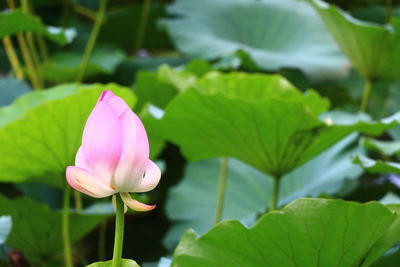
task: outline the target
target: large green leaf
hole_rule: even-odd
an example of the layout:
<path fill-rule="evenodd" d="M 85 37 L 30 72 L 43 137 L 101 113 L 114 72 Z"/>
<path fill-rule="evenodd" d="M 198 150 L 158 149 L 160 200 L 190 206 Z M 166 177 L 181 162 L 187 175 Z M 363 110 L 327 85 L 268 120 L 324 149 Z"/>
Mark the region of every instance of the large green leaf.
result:
<path fill-rule="evenodd" d="M 147 106 L 143 108 L 140 114 L 140 117 L 143 123 L 147 133 L 149 139 L 150 145 L 150 158 L 152 159 L 156 159 L 157 157 L 163 149 L 165 145 L 165 141 L 162 135 L 159 130 L 159 126 L 160 122 L 159 118 L 156 118 L 152 113 L 153 106 L 147 105 Z M 161 110 L 157 110 L 157 111 L 162 112 Z"/>
<path fill-rule="evenodd" d="M 19 10 L 14 10 L 4 13 L 0 13 L 0 39 L 5 36 L 12 35 L 23 32 L 33 32 L 42 35 L 47 38 L 61 45 L 64 45 L 69 43 L 73 40 L 76 35 L 76 31 L 73 29 L 62 29 L 57 27 L 49 26 L 44 25 L 39 17 L 26 14 Z"/>
<path fill-rule="evenodd" d="M 112 260 L 108 261 L 98 262 L 96 262 L 86 266 L 87 267 L 112 267 Z M 121 267 L 140 267 L 135 261 L 128 259 L 122 259 L 122 263 Z"/>
<path fill-rule="evenodd" d="M 62 241 L 61 212 L 51 210 L 48 206 L 35 201 L 29 198 L 23 197 L 12 200 L 0 195 L 0 215 L 7 214 L 12 217 L 13 227 L 8 239 L 6 243 L 11 247 L 18 250 L 33 263 L 47 262 L 58 256 L 62 249 Z M 109 216 L 109 214 L 84 214 L 70 213 L 70 236 L 72 242 L 76 242 L 92 230 L 101 222 Z M 41 265 L 32 265 L 36 267 Z"/>
<path fill-rule="evenodd" d="M 385 130 L 395 126 L 399 116 L 376 122 L 359 121 L 355 123 L 343 124 L 339 125 L 335 119 L 332 126 L 329 118 L 327 124 L 317 117 L 328 108 L 328 102 L 313 91 L 309 91 L 303 94 L 280 76 L 270 75 L 235 73 L 229 74 L 209 73 L 196 84 L 196 88 L 191 88 L 174 98 L 166 109 L 162 122 L 162 132 L 167 139 L 179 145 L 187 158 L 191 160 L 197 160 L 216 157 L 234 157 L 255 167 L 264 172 L 277 177 L 283 176 L 320 153 L 351 133 L 358 131 L 373 135 L 381 134 Z"/>
<path fill-rule="evenodd" d="M 45 80 L 57 83 L 68 82 L 76 81 L 75 80 L 80 69 L 80 66 L 82 62 L 82 54 L 75 52 L 60 52 L 51 57 L 48 61 L 44 62 L 40 67 L 41 71 Z M 95 49 L 89 61 L 86 73 L 85 74 L 85 78 L 90 78 L 102 74 L 110 75 L 113 74 L 119 64 L 124 60 L 125 56 L 124 52 L 119 49 L 108 47 L 102 47 Z"/>
<path fill-rule="evenodd" d="M 166 246 L 170 249 L 174 248 L 182 235 L 187 229 L 192 228 L 198 233 L 203 234 L 212 227 L 217 199 L 218 178 L 220 165 L 219 160 L 206 160 L 189 164 L 186 170 L 184 178 L 181 183 L 171 189 L 167 198 L 166 211 L 168 218 L 174 222 L 163 241 Z M 342 188 L 349 186 L 349 182 L 361 175 L 361 168 L 351 163 L 350 155 L 361 153 L 356 149 L 350 149 L 349 144 L 354 141 L 355 136 L 350 136 L 306 164 L 282 178 L 279 204 L 283 205 L 299 197 L 312 196 L 318 196 L 323 193 L 333 195 L 341 192 Z M 272 179 L 264 179 L 266 175 L 235 159 L 229 159 L 228 179 L 225 198 L 225 203 L 222 216 L 223 219 L 238 219 L 246 225 L 250 225 L 255 221 L 256 215 L 266 210 L 272 197 L 271 190 L 272 186 Z"/>
<path fill-rule="evenodd" d="M 109 89 L 121 97 L 131 106 L 135 101 L 135 97 L 129 89 L 112 84 L 104 85 L 97 84 L 88 86 L 72 85 L 59 86 L 47 91 L 31 93 L 20 98 L 10 106 L 0 109 L 0 153 L 2 157 L 0 164 L 0 181 L 15 182 L 40 182 L 55 186 L 63 185 L 63 175 L 66 166 L 73 165 L 76 152 L 81 142 L 81 137 L 84 125 L 102 90 Z"/>
<path fill-rule="evenodd" d="M 313 5 L 320 15 L 340 47 L 356 68 L 361 73 L 368 79 L 397 79 L 400 75 L 400 70 L 394 67 L 400 62 L 400 20 L 394 17 L 391 25 L 382 25 L 374 23 L 362 21 L 352 17 L 335 6 L 327 4 L 319 0 L 307 0 Z"/>
<path fill-rule="evenodd" d="M 390 253 L 389 253 L 383 257 L 373 264 L 372 263 L 371 267 L 398 267 L 398 263 L 400 262 L 400 249 L 398 249 L 394 251 Z"/>
<path fill-rule="evenodd" d="M 178 0 L 169 6 L 168 13 L 174 17 L 163 21 L 175 44 L 179 50 L 191 56 L 212 59 L 229 56 L 239 50 L 247 52 L 257 64 L 266 70 L 273 71 L 283 68 L 298 68 L 314 79 L 319 79 L 343 76 L 346 72 L 346 60 L 340 53 L 338 48 L 326 29 L 323 23 L 314 10 L 306 3 L 294 0 L 262 0 L 258 1 L 248 0 Z"/>
<path fill-rule="evenodd" d="M 290 204 L 281 211 L 272 212 L 262 217 L 258 223 L 250 230 L 237 221 L 225 221 L 219 224 L 203 236 L 199 237 L 192 231 L 188 231 L 183 237 L 174 254 L 173 266 L 216 266 L 306 266 L 358 266 L 370 250 L 393 223 L 397 216 L 384 206 L 375 202 L 362 204 L 337 200 L 311 199 L 300 199 Z"/>
<path fill-rule="evenodd" d="M 386 173 L 394 173 L 400 175 L 400 164 L 395 162 L 387 162 L 385 161 L 372 159 L 368 157 L 364 156 L 356 156 L 353 161 L 356 164 L 360 165 L 362 168 L 371 173 L 385 174 Z"/>
<path fill-rule="evenodd" d="M 379 152 L 386 156 L 400 155 L 400 141 L 397 140 L 393 141 L 383 141 L 370 138 L 365 138 L 362 140 L 362 144 L 369 149 L 371 149 Z"/>
<path fill-rule="evenodd" d="M 0 245 L 4 244 L 7 239 L 9 234 L 11 230 L 12 225 L 12 221 L 11 217 L 7 215 L 8 216 L 0 216 Z"/>
<path fill-rule="evenodd" d="M 165 108 L 170 101 L 179 93 L 183 92 L 189 87 L 194 85 L 197 81 L 196 75 L 190 71 L 183 70 L 179 70 L 172 68 L 167 65 L 161 65 L 156 72 L 148 71 L 142 71 L 137 74 L 134 90 L 139 100 L 136 110 L 141 110 L 146 103 L 150 102 L 160 108 Z"/>
<path fill-rule="evenodd" d="M 362 266 L 368 266 L 374 262 L 388 250 L 394 244 L 400 240 L 400 204 L 391 204 L 386 206 L 398 216 L 391 225 L 374 245 L 368 253 L 368 255 L 363 262 Z"/>

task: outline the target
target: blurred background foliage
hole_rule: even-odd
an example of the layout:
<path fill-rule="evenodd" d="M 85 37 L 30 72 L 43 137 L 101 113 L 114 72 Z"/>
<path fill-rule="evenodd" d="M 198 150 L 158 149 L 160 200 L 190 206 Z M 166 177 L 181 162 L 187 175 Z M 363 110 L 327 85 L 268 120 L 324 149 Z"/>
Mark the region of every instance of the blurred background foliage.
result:
<path fill-rule="evenodd" d="M 135 196 L 146 202 L 157 204 L 157 210 L 146 213 L 128 212 L 123 255 L 145 266 L 169 266 L 172 260 L 177 266 L 219 266 L 209 249 L 203 262 L 196 262 L 196 256 L 204 249 L 194 233 L 186 230 L 192 228 L 199 234 L 204 234 L 220 220 L 236 219 L 248 226 L 258 225 L 250 231 L 231 221 L 221 223 L 208 232 L 206 240 L 220 240 L 227 236 L 224 227 L 252 238 L 280 224 L 289 225 L 295 220 L 341 216 L 341 210 L 353 210 L 352 231 L 369 224 L 382 236 L 359 235 L 358 251 L 349 253 L 338 266 L 355 263 L 361 266 L 398 266 L 400 255 L 399 207 L 400 201 L 400 129 L 399 124 L 400 82 L 400 2 L 387 0 L 326 1 L 329 5 L 317 0 L 177 0 L 173 1 L 151 0 L 5 0 L 0 3 L 0 36 L 2 43 L 0 52 L 0 266 L 63 266 L 62 208 L 68 205 L 73 258 L 76 267 L 112 257 L 114 219 L 110 199 L 98 200 L 74 193 L 70 197 L 65 192 L 65 166 L 72 165 L 86 119 L 101 91 L 107 88 L 122 97 L 142 119 L 149 136 L 152 157 L 164 171 L 160 184 L 153 192 Z M 315 197 L 319 200 L 298 200 L 285 208 L 282 217 L 262 216 L 270 207 L 281 207 L 301 197 Z M 217 242 L 205 244 L 223 255 L 235 255 L 235 265 L 245 260 Z M 225 203 L 221 207 L 220 174 L 225 167 L 228 179 L 225 189 Z M 332 198 L 366 202 L 374 200 L 382 202 L 358 207 Z M 230 237 L 233 244 L 243 244 L 244 251 L 253 252 L 243 239 Z M 255 237 L 254 242 L 264 248 L 274 247 Z M 340 254 L 340 248 L 335 245 L 333 232 L 330 249 Z M 380 227 L 376 222 L 377 214 L 386 220 Z M 331 229 L 340 229 L 344 225 L 332 221 Z M 306 266 L 306 259 L 298 258 L 297 266 Z M 277 183 L 280 195 L 278 199 L 274 193 Z M 315 231 L 322 232 L 324 228 L 316 224 Z M 335 266 L 329 258 L 324 266 Z M 298 215 L 295 209 L 304 210 L 304 214 Z M 251 264 L 260 266 L 259 258 Z"/>

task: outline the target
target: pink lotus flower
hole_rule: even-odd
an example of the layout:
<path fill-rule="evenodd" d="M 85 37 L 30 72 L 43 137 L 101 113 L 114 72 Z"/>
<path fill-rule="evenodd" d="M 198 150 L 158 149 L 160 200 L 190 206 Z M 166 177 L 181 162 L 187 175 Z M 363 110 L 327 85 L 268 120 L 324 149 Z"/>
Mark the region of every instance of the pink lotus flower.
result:
<path fill-rule="evenodd" d="M 68 166 L 66 172 L 67 181 L 71 187 L 83 193 L 96 198 L 107 197 L 119 193 L 126 206 L 138 211 L 147 211 L 155 208 L 155 205 L 147 205 L 131 198 L 129 192 L 145 192 L 154 189 L 159 182 L 161 175 L 160 170 L 155 163 L 149 160 L 149 146 L 146 132 L 141 121 L 123 100 L 108 90 L 103 92 L 87 120 L 83 134 L 82 143 L 77 153 L 74 166 Z"/>

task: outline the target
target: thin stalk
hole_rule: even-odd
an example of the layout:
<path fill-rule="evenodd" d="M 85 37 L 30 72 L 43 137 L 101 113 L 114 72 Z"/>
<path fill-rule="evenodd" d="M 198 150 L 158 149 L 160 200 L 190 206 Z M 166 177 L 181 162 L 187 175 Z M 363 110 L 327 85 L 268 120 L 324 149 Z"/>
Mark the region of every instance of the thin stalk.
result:
<path fill-rule="evenodd" d="M 74 190 L 74 198 L 76 211 L 79 213 L 82 211 L 82 202 L 81 193 L 78 191 Z"/>
<path fill-rule="evenodd" d="M 123 245 L 124 229 L 124 204 L 119 194 L 116 194 L 116 219 L 115 232 L 114 247 L 112 263 L 112 267 L 120 267 L 121 265 L 122 249 Z"/>
<path fill-rule="evenodd" d="M 226 184 L 227 180 L 228 162 L 228 158 L 223 158 L 221 163 L 220 170 L 220 175 L 219 180 L 218 191 L 217 204 L 215 214 L 214 224 L 216 224 L 220 222 L 222 218 L 224 204 L 225 194 Z"/>
<path fill-rule="evenodd" d="M 99 231 L 98 253 L 98 257 L 99 261 L 101 261 L 105 260 L 106 239 L 107 222 L 102 222 L 100 226 Z"/>
<path fill-rule="evenodd" d="M 97 13 L 94 25 L 88 41 L 84 52 L 82 61 L 76 80 L 77 84 L 78 83 L 82 82 L 86 73 L 90 58 L 94 48 L 99 32 L 105 16 L 107 3 L 107 0 L 101 0 L 100 3 L 99 9 Z"/>
<path fill-rule="evenodd" d="M 64 27 L 68 27 L 69 25 L 70 18 L 71 12 L 70 12 L 72 7 L 74 3 L 74 1 L 72 0 L 63 0 L 63 8 L 61 18 L 61 25 Z"/>
<path fill-rule="evenodd" d="M 14 0 L 7 0 L 7 2 L 8 8 L 12 10 L 15 9 L 15 4 Z"/>
<path fill-rule="evenodd" d="M 141 12 L 140 21 L 139 21 L 137 37 L 136 38 L 134 48 L 134 52 L 138 51 L 142 46 L 145 32 L 147 27 L 148 21 L 149 12 L 151 7 L 151 0 L 144 0 L 143 6 Z"/>
<path fill-rule="evenodd" d="M 90 9 L 85 7 L 78 4 L 74 4 L 73 8 L 75 12 L 94 21 L 96 20 L 96 12 L 95 12 Z"/>
<path fill-rule="evenodd" d="M 13 71 L 13 73 L 16 78 L 21 80 L 24 79 L 24 75 L 20 65 L 18 57 L 13 46 L 11 38 L 9 36 L 5 36 L 2 41 L 3 41 L 4 48 Z"/>
<path fill-rule="evenodd" d="M 67 183 L 66 184 L 64 190 L 63 208 L 62 213 L 62 234 L 63 240 L 64 256 L 65 266 L 68 267 L 73 267 L 73 262 L 71 250 L 70 232 L 69 225 L 69 217 L 70 197 L 71 189 Z"/>
<path fill-rule="evenodd" d="M 42 61 L 47 61 L 49 57 L 47 46 L 45 41 L 43 37 L 39 35 L 35 35 L 35 38 L 38 44 L 39 50 L 41 57 Z"/>
<path fill-rule="evenodd" d="M 20 33 L 21 34 L 17 34 L 17 40 L 20 47 L 25 64 L 28 70 L 28 74 L 33 88 L 36 89 L 40 89 L 43 87 L 37 75 L 31 55 L 30 55 L 28 46 L 25 39 L 24 35 Z M 7 0 L 8 8 L 12 10 L 16 8 L 14 0 Z"/>
<path fill-rule="evenodd" d="M 370 80 L 368 79 L 366 79 L 363 91 L 363 95 L 362 96 L 360 110 L 364 112 L 367 112 L 368 108 L 368 104 L 372 88 L 372 84 Z"/>
<path fill-rule="evenodd" d="M 24 35 L 20 33 L 18 34 L 17 35 L 17 40 L 22 53 L 23 58 L 26 66 L 28 70 L 28 75 L 30 79 L 33 88 L 36 89 L 40 89 L 43 87 L 36 73 L 33 61 L 29 52 L 29 49 L 24 36 Z M 7 0 L 7 4 L 9 9 L 13 10 L 16 6 L 14 0 Z"/>
<path fill-rule="evenodd" d="M 43 84 L 43 80 L 41 72 L 39 66 L 40 68 L 40 60 L 38 55 L 36 46 L 34 40 L 32 32 L 28 32 L 24 35 L 26 36 L 27 44 L 30 54 L 32 57 L 32 59 L 36 73 L 37 77 L 40 81 L 41 84 Z M 21 5 L 22 11 L 26 14 L 32 14 L 31 10 L 31 6 L 29 6 L 29 4 L 28 0 L 21 0 Z"/>
<path fill-rule="evenodd" d="M 273 180 L 273 189 L 271 203 L 269 212 L 270 211 L 272 211 L 276 209 L 279 201 L 280 182 L 280 177 L 274 177 Z"/>
<path fill-rule="evenodd" d="M 386 23 L 390 23 L 393 11 L 393 7 L 392 2 L 391 0 L 386 0 Z"/>
<path fill-rule="evenodd" d="M 23 34 L 17 34 L 17 38 L 24 60 L 25 64 L 28 70 L 28 74 L 33 88 L 37 90 L 39 90 L 43 88 L 43 86 L 39 78 L 35 69 L 34 62 L 30 54 L 29 49 L 24 36 Z"/>

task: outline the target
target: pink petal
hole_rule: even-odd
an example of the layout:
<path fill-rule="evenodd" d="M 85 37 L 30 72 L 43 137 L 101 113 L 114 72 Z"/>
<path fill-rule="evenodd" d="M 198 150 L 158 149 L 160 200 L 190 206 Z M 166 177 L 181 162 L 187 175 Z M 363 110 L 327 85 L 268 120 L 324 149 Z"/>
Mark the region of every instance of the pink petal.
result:
<path fill-rule="evenodd" d="M 123 146 L 120 159 L 114 175 L 114 183 L 120 192 L 132 192 L 142 181 L 143 175 L 146 169 L 147 162 L 149 157 L 149 146 L 146 132 L 142 123 L 135 113 L 129 110 L 120 117 L 123 129 Z"/>
<path fill-rule="evenodd" d="M 125 102 L 123 99 L 115 95 L 114 94 L 112 91 L 108 90 L 105 91 L 104 90 L 99 98 L 98 102 L 102 102 L 106 103 L 116 112 L 118 117 L 120 117 L 126 110 L 130 110 L 130 108 Z"/>
<path fill-rule="evenodd" d="M 103 102 L 98 102 L 88 119 L 83 133 L 82 142 L 82 148 L 86 162 L 89 166 L 91 171 L 105 182 L 110 182 L 114 171 L 117 166 L 122 150 L 122 126 L 117 115 L 113 109 Z"/>
<path fill-rule="evenodd" d="M 89 171 L 91 171 L 90 168 L 89 164 L 88 164 L 83 151 L 82 146 L 78 149 L 75 160 L 75 166 L 78 167 L 85 169 Z"/>
<path fill-rule="evenodd" d="M 96 198 L 100 198 L 110 196 L 116 192 L 110 187 L 106 185 L 98 178 L 91 173 L 81 168 L 72 166 L 68 166 L 66 172 L 67 181 L 71 187 L 83 193 Z"/>
<path fill-rule="evenodd" d="M 98 102 L 104 101 L 110 98 L 115 96 L 113 92 L 110 90 L 104 90 L 101 94 L 98 100 Z"/>
<path fill-rule="evenodd" d="M 131 111 L 130 107 L 127 105 L 123 99 L 117 96 L 113 96 L 106 99 L 105 102 L 106 103 L 115 111 L 118 116 L 119 117 L 120 117 L 127 111 Z"/>
<path fill-rule="evenodd" d="M 147 167 L 145 173 L 145 175 L 140 185 L 136 188 L 135 188 L 134 192 L 145 192 L 153 190 L 158 184 L 160 180 L 161 176 L 161 172 L 159 168 L 153 161 L 149 160 L 148 159 Z"/>
<path fill-rule="evenodd" d="M 112 201 L 114 212 L 115 214 L 116 212 L 116 195 L 113 195 L 112 197 Z M 124 215 L 127 211 L 127 207 L 125 203 L 124 204 Z"/>
<path fill-rule="evenodd" d="M 124 203 L 130 208 L 136 211 L 148 211 L 152 210 L 157 206 L 155 205 L 148 205 L 140 202 L 131 198 L 130 194 L 126 192 L 122 192 L 124 193 L 120 193 L 120 195 Z"/>

